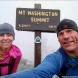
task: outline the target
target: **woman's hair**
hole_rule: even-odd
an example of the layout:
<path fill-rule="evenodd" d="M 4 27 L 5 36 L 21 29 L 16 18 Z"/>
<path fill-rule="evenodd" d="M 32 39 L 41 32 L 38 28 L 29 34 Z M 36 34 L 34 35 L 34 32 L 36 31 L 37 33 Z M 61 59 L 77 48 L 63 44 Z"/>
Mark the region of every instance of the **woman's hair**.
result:
<path fill-rule="evenodd" d="M 4 58 L 2 48 L 0 45 L 0 60 L 3 60 Z"/>

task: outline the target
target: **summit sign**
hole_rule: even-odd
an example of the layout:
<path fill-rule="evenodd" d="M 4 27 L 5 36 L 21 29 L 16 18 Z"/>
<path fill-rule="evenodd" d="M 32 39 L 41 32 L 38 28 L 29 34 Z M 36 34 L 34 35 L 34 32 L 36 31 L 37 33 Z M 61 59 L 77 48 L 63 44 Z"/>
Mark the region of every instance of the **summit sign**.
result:
<path fill-rule="evenodd" d="M 16 11 L 16 28 L 17 30 L 32 31 L 36 30 L 45 31 L 51 31 L 55 32 L 56 27 L 58 23 L 60 20 L 60 10 L 56 10 L 46 9 L 36 9 L 22 8 L 17 8 Z"/>

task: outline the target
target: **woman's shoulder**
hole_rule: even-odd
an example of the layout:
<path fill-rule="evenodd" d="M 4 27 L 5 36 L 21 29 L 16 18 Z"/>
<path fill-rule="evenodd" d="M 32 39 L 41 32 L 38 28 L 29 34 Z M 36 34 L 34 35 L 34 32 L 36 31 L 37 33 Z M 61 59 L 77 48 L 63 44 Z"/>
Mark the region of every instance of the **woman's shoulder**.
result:
<path fill-rule="evenodd" d="M 18 46 L 14 45 L 12 45 L 10 52 L 9 52 L 11 56 L 15 57 L 15 58 L 19 56 L 21 57 L 22 55 L 21 51 Z"/>

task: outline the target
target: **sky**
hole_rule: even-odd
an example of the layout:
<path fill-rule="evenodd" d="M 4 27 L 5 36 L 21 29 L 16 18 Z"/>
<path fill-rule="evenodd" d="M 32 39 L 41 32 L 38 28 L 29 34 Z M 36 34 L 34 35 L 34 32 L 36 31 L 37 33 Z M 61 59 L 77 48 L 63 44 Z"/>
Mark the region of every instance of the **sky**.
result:
<path fill-rule="evenodd" d="M 10 0 L 0 0 L 0 24 L 2 23 L 6 23 L 4 22 L 12 24 L 13 28 L 14 26 L 15 33 L 15 37 L 14 44 L 18 46 L 21 49 L 22 53 L 22 57 L 31 61 L 34 62 L 34 46 L 35 42 L 34 41 L 34 36 L 35 38 L 34 32 L 28 31 L 17 31 L 15 27 L 16 27 L 16 8 L 34 8 L 34 4 L 41 4 L 41 8 L 44 9 L 56 9 L 60 10 L 60 20 L 64 19 L 65 18 L 74 20 L 78 25 L 78 1 L 76 0 L 72 1 L 72 0 L 48 0 L 49 1 L 45 0 L 33 0 L 35 1 L 29 0 L 15 0 L 17 1 L 13 0 L 9 1 Z M 41 56 L 42 60 L 43 60 L 45 56 L 51 53 L 52 53 L 57 50 L 60 46 L 59 41 L 58 43 L 57 35 L 56 33 L 52 33 L 42 32 L 41 35 Z"/>

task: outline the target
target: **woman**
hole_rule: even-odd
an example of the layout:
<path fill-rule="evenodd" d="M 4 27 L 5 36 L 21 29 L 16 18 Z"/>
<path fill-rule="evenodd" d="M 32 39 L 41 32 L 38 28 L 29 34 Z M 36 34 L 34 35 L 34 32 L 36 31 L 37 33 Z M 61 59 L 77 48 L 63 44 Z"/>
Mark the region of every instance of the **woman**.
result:
<path fill-rule="evenodd" d="M 22 55 L 20 49 L 16 46 L 12 44 L 15 38 L 15 35 L 13 26 L 7 23 L 2 23 L 4 24 L 0 24 L 0 74 L 1 76 L 11 74 L 15 72 L 16 72 L 18 65 L 20 61 Z"/>

